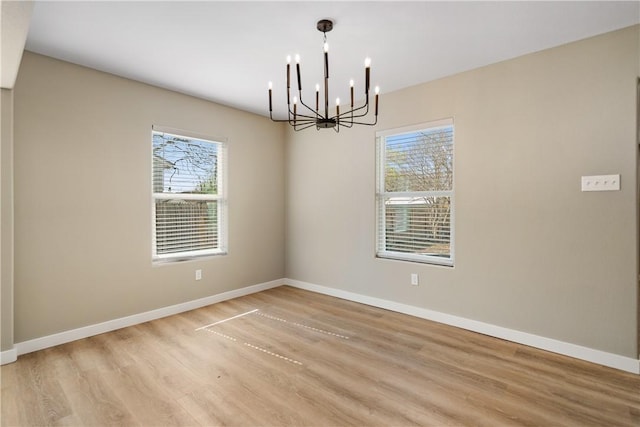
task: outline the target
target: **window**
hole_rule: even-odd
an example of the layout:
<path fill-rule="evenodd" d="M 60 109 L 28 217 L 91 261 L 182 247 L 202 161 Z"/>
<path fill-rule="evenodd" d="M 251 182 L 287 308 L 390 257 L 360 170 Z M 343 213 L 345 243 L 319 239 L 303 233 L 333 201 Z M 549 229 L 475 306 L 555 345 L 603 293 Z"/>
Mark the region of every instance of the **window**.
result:
<path fill-rule="evenodd" d="M 377 133 L 377 248 L 376 252 L 378 257 L 453 266 L 453 212 L 454 208 L 453 179 L 453 119 L 448 119 L 407 128 L 390 130 Z"/>
<path fill-rule="evenodd" d="M 154 127 L 152 131 L 152 154 L 153 246 L 152 253 L 154 261 L 187 259 L 200 256 L 226 253 L 226 198 L 225 189 L 226 143 L 197 136 L 173 133 Z"/>

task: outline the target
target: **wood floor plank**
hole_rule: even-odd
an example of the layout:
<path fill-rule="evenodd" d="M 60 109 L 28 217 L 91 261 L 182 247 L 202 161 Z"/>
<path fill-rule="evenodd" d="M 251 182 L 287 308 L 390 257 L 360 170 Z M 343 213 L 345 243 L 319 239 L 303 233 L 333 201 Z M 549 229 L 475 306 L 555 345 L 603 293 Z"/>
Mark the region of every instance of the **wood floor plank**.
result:
<path fill-rule="evenodd" d="M 25 363 L 13 364 L 10 369 L 14 369 L 15 380 L 12 387 L 7 390 L 3 390 L 2 403 L 3 409 L 5 405 L 15 408 L 14 413 L 17 418 L 16 425 L 54 425 L 58 420 L 71 414 L 68 401 L 58 381 L 47 374 L 47 364 L 46 357 L 41 353 L 33 353 L 24 356 Z M 7 399 L 15 394 L 22 397 L 20 401 L 12 402 Z"/>
<path fill-rule="evenodd" d="M 105 376 L 112 374 L 93 370 L 80 373 L 70 378 L 66 378 L 62 380 L 63 389 L 73 410 L 73 417 L 65 421 L 64 425 L 100 425 L 111 426 L 124 425 L 131 426 L 140 425 L 128 409 L 126 404 L 114 390 L 107 383 Z"/>
<path fill-rule="evenodd" d="M 82 425 L 137 425 L 318 426 L 416 426 L 466 425 L 481 426 L 640 426 L 640 376 L 627 373 L 394 312 L 284 286 L 30 354 L 1 369 L 1 426 Z"/>

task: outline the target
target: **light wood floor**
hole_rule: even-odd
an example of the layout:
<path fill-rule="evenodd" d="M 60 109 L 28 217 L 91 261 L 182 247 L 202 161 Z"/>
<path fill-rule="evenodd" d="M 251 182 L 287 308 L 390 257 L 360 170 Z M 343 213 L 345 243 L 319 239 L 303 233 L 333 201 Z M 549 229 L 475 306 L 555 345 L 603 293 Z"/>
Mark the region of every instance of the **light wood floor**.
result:
<path fill-rule="evenodd" d="M 2 426 L 78 425 L 162 426 L 167 425 L 309 426 L 382 425 L 386 426 L 431 425 L 640 426 L 640 376 L 630 374 L 400 314 L 288 287 L 282 287 L 19 357 L 18 362 L 2 367 L 1 416 Z M 228 319 L 203 329 L 198 328 Z"/>

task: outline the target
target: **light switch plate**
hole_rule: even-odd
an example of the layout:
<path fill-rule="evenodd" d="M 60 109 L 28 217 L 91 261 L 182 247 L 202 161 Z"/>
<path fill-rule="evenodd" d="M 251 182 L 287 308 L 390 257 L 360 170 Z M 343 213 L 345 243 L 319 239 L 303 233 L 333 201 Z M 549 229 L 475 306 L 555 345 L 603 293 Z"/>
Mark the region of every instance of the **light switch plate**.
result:
<path fill-rule="evenodd" d="M 618 174 L 616 175 L 609 175 L 587 176 L 582 176 L 581 187 L 582 191 L 616 191 L 620 190 L 620 175 Z"/>

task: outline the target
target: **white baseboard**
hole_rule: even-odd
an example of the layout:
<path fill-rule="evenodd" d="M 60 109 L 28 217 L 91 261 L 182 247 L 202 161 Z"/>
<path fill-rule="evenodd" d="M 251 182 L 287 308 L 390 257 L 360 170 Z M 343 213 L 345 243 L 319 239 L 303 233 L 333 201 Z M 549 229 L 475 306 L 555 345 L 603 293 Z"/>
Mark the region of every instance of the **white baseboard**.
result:
<path fill-rule="evenodd" d="M 444 313 L 382 299 L 333 288 L 285 278 L 246 287 L 203 298 L 97 324 L 17 343 L 14 348 L 0 353 L 0 365 L 15 362 L 18 356 L 80 339 L 165 317 L 280 286 L 284 284 L 294 287 L 340 298 L 418 317 L 545 350 L 640 375 L 640 360 L 527 333 Z"/>
<path fill-rule="evenodd" d="M 235 298 L 255 293 L 276 287 L 281 286 L 284 282 L 280 279 L 246 287 L 199 299 L 154 310 L 96 324 L 18 343 L 13 350 L 15 357 L 25 354 L 62 344 L 130 326 L 188 311 Z M 5 356 L 2 352 L 3 364 Z"/>
<path fill-rule="evenodd" d="M 284 284 L 294 287 L 340 298 L 426 319 L 491 336 L 548 351 L 606 366 L 640 375 L 640 360 L 573 344 L 557 340 L 481 322 L 422 308 L 337 289 L 285 278 Z"/>
<path fill-rule="evenodd" d="M 0 352 L 0 365 L 3 365 L 15 362 L 17 359 L 17 351 L 15 347 L 12 349 Z"/>

